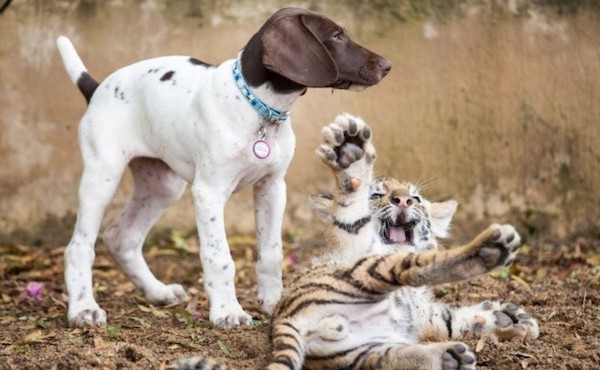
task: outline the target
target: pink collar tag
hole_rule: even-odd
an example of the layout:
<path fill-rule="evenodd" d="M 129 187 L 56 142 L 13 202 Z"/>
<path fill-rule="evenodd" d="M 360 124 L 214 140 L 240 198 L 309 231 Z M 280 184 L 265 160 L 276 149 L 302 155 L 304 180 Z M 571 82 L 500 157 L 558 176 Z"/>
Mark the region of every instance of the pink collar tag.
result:
<path fill-rule="evenodd" d="M 253 151 L 255 156 L 260 159 L 264 159 L 268 157 L 270 153 L 270 148 L 268 144 L 263 140 L 259 139 L 254 143 L 253 147 Z"/>

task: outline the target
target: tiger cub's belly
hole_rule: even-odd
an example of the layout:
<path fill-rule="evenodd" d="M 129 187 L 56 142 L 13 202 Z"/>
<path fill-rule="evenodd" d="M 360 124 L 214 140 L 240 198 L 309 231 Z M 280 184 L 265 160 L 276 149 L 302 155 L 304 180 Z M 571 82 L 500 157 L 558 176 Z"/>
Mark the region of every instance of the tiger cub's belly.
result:
<path fill-rule="evenodd" d="M 326 310 L 321 311 L 322 315 L 315 315 L 310 318 L 306 318 L 305 324 L 309 324 L 310 328 L 307 332 L 307 339 L 308 351 L 310 355 L 323 356 L 329 353 L 342 351 L 369 343 L 378 342 L 405 344 L 417 343 L 417 336 L 406 330 L 408 326 L 394 319 L 396 315 L 391 312 L 395 307 L 389 298 L 377 303 L 356 305 L 333 305 Z"/>

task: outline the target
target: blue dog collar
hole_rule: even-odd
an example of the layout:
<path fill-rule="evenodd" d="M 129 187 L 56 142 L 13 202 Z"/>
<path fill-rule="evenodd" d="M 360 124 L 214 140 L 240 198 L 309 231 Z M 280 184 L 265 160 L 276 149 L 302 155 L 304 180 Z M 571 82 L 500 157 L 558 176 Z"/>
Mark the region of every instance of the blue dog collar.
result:
<path fill-rule="evenodd" d="M 250 104 L 265 121 L 272 124 L 279 124 L 285 121 L 289 117 L 290 113 L 289 111 L 281 112 L 270 107 L 263 102 L 254 95 L 242 75 L 239 65 L 238 60 L 235 60 L 232 71 L 233 71 L 233 77 L 241 93 Z"/>

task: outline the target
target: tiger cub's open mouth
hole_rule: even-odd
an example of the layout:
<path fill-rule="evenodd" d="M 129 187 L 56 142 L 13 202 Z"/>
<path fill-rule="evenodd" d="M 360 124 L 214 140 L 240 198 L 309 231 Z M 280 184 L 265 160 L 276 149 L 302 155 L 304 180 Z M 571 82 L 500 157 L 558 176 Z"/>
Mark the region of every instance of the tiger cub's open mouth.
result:
<path fill-rule="evenodd" d="M 414 233 L 413 229 L 417 222 L 412 222 L 404 223 L 397 222 L 392 224 L 388 222 L 384 222 L 384 226 L 381 233 L 382 239 L 385 244 L 407 244 L 414 245 Z"/>

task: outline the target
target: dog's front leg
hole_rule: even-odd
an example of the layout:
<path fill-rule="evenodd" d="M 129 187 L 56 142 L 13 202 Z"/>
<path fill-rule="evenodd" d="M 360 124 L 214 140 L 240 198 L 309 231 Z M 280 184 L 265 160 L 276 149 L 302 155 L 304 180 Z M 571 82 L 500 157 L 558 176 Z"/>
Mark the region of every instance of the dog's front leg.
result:
<path fill-rule="evenodd" d="M 194 182 L 192 189 L 195 205 L 197 224 L 201 245 L 200 254 L 203 270 L 204 287 L 210 301 L 210 310 L 209 317 L 212 324 L 219 327 L 228 328 L 242 324 L 246 325 L 252 323 L 252 318 L 243 310 L 236 297 L 234 282 L 235 272 L 235 265 L 230 253 L 226 237 L 224 223 L 224 206 L 228 197 L 219 189 L 200 182 Z"/>
<path fill-rule="evenodd" d="M 282 244 L 281 233 L 286 202 L 286 185 L 282 177 L 268 177 L 254 184 L 254 202 L 258 255 L 256 268 L 258 287 L 258 298 L 261 303 L 263 312 L 271 314 L 274 307 L 281 297 L 282 289 Z"/>

